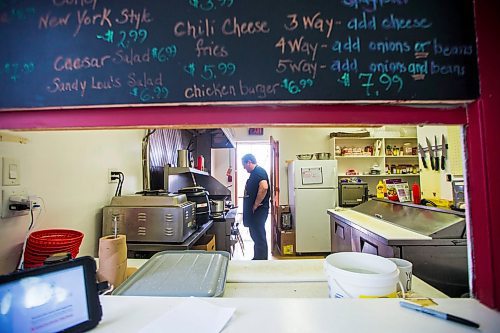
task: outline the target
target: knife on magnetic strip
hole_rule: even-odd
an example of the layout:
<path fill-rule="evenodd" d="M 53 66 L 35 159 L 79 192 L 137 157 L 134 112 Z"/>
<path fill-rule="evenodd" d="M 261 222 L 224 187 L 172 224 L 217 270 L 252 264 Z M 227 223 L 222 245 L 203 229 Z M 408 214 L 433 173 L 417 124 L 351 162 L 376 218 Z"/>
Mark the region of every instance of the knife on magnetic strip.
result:
<path fill-rule="evenodd" d="M 447 157 L 447 151 L 446 140 L 444 134 L 442 136 L 442 146 L 441 163 L 441 169 L 444 170 L 445 170 L 445 160 Z"/>
<path fill-rule="evenodd" d="M 418 144 L 418 148 L 421 158 L 422 163 L 424 168 L 426 169 L 428 168 L 427 165 L 425 157 L 425 152 L 422 146 L 420 145 L 422 144 Z"/>
<path fill-rule="evenodd" d="M 426 140 L 429 152 L 430 159 L 431 165 L 431 169 L 434 170 L 435 170 L 434 161 L 434 152 L 432 148 L 432 145 L 429 139 L 426 136 Z"/>
<path fill-rule="evenodd" d="M 435 149 L 434 153 L 435 161 L 435 170 L 439 171 L 440 167 L 439 164 L 440 160 L 438 154 L 438 144 L 437 137 L 435 134 Z"/>

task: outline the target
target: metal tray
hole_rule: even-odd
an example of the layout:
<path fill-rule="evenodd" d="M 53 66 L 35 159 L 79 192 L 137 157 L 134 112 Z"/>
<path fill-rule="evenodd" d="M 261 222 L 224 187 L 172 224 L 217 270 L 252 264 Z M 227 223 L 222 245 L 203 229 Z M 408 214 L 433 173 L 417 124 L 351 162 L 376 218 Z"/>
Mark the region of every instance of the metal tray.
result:
<path fill-rule="evenodd" d="M 112 295 L 133 296 L 159 296 L 182 297 L 188 296 L 203 297 L 218 297 L 223 295 L 225 287 L 227 270 L 229 259 L 229 253 L 224 251 L 201 251 L 190 250 L 186 251 L 165 251 L 157 253 L 142 266 L 128 279 L 112 292 Z"/>

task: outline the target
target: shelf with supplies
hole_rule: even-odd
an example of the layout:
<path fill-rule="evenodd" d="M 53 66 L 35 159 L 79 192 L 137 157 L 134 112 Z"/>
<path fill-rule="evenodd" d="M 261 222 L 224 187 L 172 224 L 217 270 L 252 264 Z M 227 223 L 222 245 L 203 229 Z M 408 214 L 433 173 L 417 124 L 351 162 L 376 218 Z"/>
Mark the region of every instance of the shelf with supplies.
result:
<path fill-rule="evenodd" d="M 381 156 L 363 155 L 345 155 L 343 156 L 337 156 L 333 157 L 336 159 L 340 159 L 359 158 L 372 158 L 370 159 L 378 158 L 382 158 L 386 156 Z"/>
<path fill-rule="evenodd" d="M 420 184 L 420 176 L 418 146 L 418 141 L 416 136 L 401 137 L 347 137 L 332 137 L 330 141 L 332 149 L 332 158 L 337 160 L 338 177 L 346 178 L 353 177 L 359 178 L 367 183 L 370 194 L 376 194 L 376 186 L 379 180 L 386 178 L 399 178 L 406 179 L 410 186 L 415 182 Z M 355 172 L 359 174 L 350 174 Z"/>
<path fill-rule="evenodd" d="M 339 156 L 335 156 L 334 155 L 335 159 L 348 158 L 418 158 L 418 155 L 396 155 L 398 156 L 390 155 L 377 155 L 379 156 L 371 155 L 341 155 Z"/>
<path fill-rule="evenodd" d="M 354 175 L 342 174 L 338 174 L 338 177 L 356 177 L 360 178 L 367 177 L 420 177 L 420 174 L 368 174 Z"/>
<path fill-rule="evenodd" d="M 388 155 L 390 156 L 384 156 L 382 157 L 389 158 L 400 159 L 411 158 L 418 159 L 418 155 L 406 155 L 392 156 Z"/>

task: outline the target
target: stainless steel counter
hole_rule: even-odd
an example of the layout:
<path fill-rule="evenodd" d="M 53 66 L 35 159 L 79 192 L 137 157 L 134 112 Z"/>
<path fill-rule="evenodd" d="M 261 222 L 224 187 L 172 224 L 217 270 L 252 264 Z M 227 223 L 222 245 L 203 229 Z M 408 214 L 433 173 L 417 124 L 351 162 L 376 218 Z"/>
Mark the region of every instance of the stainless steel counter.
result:
<path fill-rule="evenodd" d="M 466 229 L 465 218 L 462 213 L 424 206 L 396 203 L 385 200 L 371 200 L 350 210 L 342 209 L 327 210 L 330 217 L 332 237 L 332 252 L 351 251 L 370 253 L 386 257 L 397 257 L 412 261 L 414 273 L 428 283 L 452 297 L 459 297 L 469 291 Z"/>
<path fill-rule="evenodd" d="M 404 228 L 435 239 L 465 238 L 465 216 L 460 212 L 419 205 L 409 204 L 377 199 L 372 200 L 352 208 L 352 210 L 374 217 L 388 223 L 391 223 L 399 227 Z"/>

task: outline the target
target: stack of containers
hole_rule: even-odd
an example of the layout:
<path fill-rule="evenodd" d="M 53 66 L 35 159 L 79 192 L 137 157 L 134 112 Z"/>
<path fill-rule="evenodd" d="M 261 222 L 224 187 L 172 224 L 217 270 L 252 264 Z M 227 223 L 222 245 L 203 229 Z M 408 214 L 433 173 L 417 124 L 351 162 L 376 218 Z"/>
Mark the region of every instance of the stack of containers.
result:
<path fill-rule="evenodd" d="M 76 230 L 62 229 L 48 229 L 33 232 L 29 235 L 24 254 L 24 269 L 43 266 L 44 261 L 53 254 L 62 252 L 66 253 L 67 252 L 71 253 L 72 258 L 75 258 L 79 252 L 79 248 L 81 244 L 84 234 L 81 232 Z"/>

